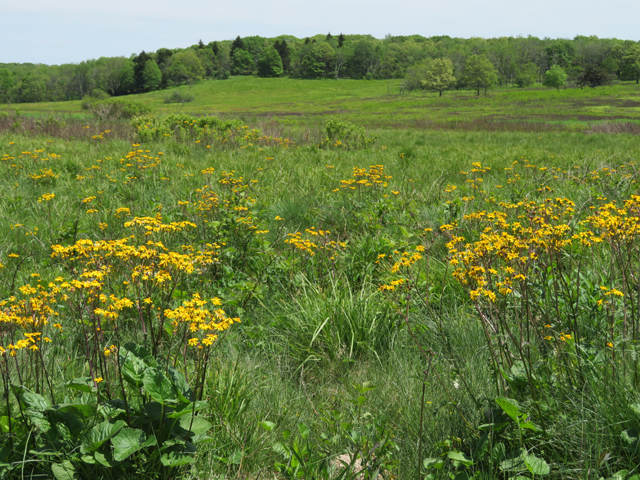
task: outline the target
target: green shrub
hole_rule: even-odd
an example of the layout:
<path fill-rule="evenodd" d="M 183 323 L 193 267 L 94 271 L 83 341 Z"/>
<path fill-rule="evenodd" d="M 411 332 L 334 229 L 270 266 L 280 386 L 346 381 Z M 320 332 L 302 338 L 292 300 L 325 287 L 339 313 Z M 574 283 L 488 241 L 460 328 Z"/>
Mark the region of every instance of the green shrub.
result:
<path fill-rule="evenodd" d="M 326 121 L 325 125 L 326 139 L 319 145 L 325 147 L 334 147 L 352 149 L 365 148 L 376 142 L 376 136 L 367 137 L 364 127 L 348 122 L 339 120 L 335 118 L 331 118 Z"/>
<path fill-rule="evenodd" d="M 109 99 L 90 103 L 87 109 L 97 117 L 104 120 L 109 119 L 129 119 L 150 113 L 151 109 L 142 103 L 130 100 L 123 100 Z"/>
<path fill-rule="evenodd" d="M 216 139 L 227 139 L 230 134 L 235 134 L 245 129 L 244 123 L 239 120 L 227 120 L 212 116 L 207 116 L 197 117 L 186 114 L 172 114 L 162 118 L 149 114 L 145 114 L 134 117 L 130 123 L 137 131 L 138 136 L 141 141 L 148 141 L 154 139 L 159 139 L 172 136 L 182 139 L 195 139 L 206 136 L 212 136 Z"/>
<path fill-rule="evenodd" d="M 195 96 L 191 94 L 182 92 L 177 90 L 173 90 L 172 92 L 168 93 L 164 96 L 164 104 L 180 103 L 184 104 L 185 103 L 192 102 L 195 98 Z"/>

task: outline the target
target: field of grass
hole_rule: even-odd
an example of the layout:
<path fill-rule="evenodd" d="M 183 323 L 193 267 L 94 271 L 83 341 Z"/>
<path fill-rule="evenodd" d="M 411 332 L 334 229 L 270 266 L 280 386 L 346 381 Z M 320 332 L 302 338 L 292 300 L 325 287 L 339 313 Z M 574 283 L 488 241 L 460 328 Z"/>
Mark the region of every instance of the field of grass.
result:
<path fill-rule="evenodd" d="M 401 80 L 377 81 L 355 80 L 321 80 L 271 79 L 252 77 L 235 77 L 225 81 L 205 81 L 191 87 L 177 87 L 181 91 L 188 92 L 196 98 L 183 106 L 163 103 L 168 91 L 160 91 L 125 97 L 147 104 L 155 113 L 169 113 L 212 114 L 236 117 L 251 121 L 257 117 L 276 116 L 291 124 L 323 123 L 326 116 L 336 115 L 368 127 L 403 128 L 413 126 L 419 128 L 450 127 L 480 122 L 480 130 L 487 123 L 498 124 L 501 130 L 514 124 L 555 125 L 577 128 L 604 121 L 628 121 L 637 122 L 640 118 L 640 87 L 634 83 L 621 83 L 610 87 L 558 90 L 548 89 L 540 86 L 528 89 L 508 88 L 496 88 L 477 98 L 474 91 L 451 91 L 438 98 L 437 93 L 419 92 L 400 94 Z M 0 112 L 17 108 L 25 114 L 47 115 L 51 114 L 82 115 L 81 101 L 67 102 L 25 104 L 0 107 Z"/>
<path fill-rule="evenodd" d="M 640 477 L 640 244 L 639 141 L 635 125 L 640 109 L 636 84 L 584 90 L 497 90 L 477 99 L 469 92 L 398 95 L 388 82 L 236 78 L 223 82 L 205 82 L 191 88 L 196 99 L 181 112 L 219 113 L 228 123 L 187 117 L 171 128 L 149 117 L 139 131 L 123 121 L 98 121 L 81 112 L 79 102 L 23 105 L 0 120 L 0 478 L 79 479 L 170 478 L 387 479 L 465 480 L 561 478 L 636 480 Z M 179 111 L 158 92 L 137 97 L 159 114 Z M 324 131 L 328 116 L 367 126 L 366 132 L 338 123 Z"/>

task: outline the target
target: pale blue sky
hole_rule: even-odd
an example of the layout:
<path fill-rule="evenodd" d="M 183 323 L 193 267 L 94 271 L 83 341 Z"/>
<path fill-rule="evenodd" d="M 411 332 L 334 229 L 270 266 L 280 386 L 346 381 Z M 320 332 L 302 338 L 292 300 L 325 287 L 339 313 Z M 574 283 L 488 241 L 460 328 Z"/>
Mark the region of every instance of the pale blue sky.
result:
<path fill-rule="evenodd" d="M 154 51 L 161 47 L 173 48 L 190 46 L 201 39 L 205 42 L 251 35 L 274 36 L 286 34 L 304 37 L 320 33 L 370 34 L 380 39 L 387 35 L 448 35 L 456 37 L 490 37 L 526 35 L 556 38 L 572 38 L 576 35 L 593 35 L 640 41 L 640 0 L 448 0 L 395 0 L 330 0 L 307 2 L 288 0 L 199 1 L 139 0 L 112 0 L 99 2 L 91 0 L 0 0 L 0 63 L 25 62 L 52 64 L 73 63 L 102 56 L 128 56 L 141 50 Z"/>

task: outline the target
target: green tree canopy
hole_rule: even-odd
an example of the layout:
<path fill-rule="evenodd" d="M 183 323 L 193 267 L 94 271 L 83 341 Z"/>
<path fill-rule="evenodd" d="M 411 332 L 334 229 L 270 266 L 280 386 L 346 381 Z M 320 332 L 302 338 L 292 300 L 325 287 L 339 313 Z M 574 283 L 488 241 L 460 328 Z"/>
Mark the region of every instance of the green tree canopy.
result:
<path fill-rule="evenodd" d="M 480 89 L 484 87 L 486 95 L 486 90 L 496 83 L 497 77 L 495 69 L 493 65 L 483 53 L 479 55 L 472 55 L 467 60 L 464 72 L 465 82 L 470 86 L 477 90 L 477 95 L 480 95 Z"/>
<path fill-rule="evenodd" d="M 623 65 L 622 70 L 624 75 L 630 78 L 635 79 L 637 85 L 640 80 L 640 44 L 636 44 L 631 46 L 624 56 L 622 58 Z"/>
<path fill-rule="evenodd" d="M 45 99 L 46 91 L 46 84 L 45 79 L 32 73 L 28 73 L 20 82 L 17 87 L 17 91 L 20 102 L 30 103 L 42 101 Z"/>
<path fill-rule="evenodd" d="M 200 80 L 204 77 L 205 72 L 200 60 L 194 51 L 190 49 L 188 49 L 181 52 L 175 53 L 170 60 L 170 65 L 167 72 L 170 83 L 175 85 L 184 84 L 188 85 Z"/>
<path fill-rule="evenodd" d="M 162 73 L 160 69 L 155 60 L 151 59 L 146 61 L 145 67 L 142 74 L 143 80 L 144 90 L 148 92 L 157 90 L 160 86 L 162 79 Z"/>
<path fill-rule="evenodd" d="M 277 50 L 273 47 L 269 47 L 263 51 L 261 57 L 258 63 L 258 75 L 262 77 L 275 77 L 283 75 L 283 62 Z"/>
<path fill-rule="evenodd" d="M 243 49 L 237 49 L 232 53 L 231 58 L 232 73 L 236 75 L 248 75 L 252 74 L 255 66 L 253 59 L 250 53 Z"/>
<path fill-rule="evenodd" d="M 538 68 L 533 62 L 528 62 L 520 67 L 516 75 L 516 85 L 519 87 L 526 87 L 531 85 L 535 83 L 537 78 L 538 72 Z"/>
<path fill-rule="evenodd" d="M 565 84 L 567 78 L 567 74 L 564 70 L 560 65 L 553 65 L 551 69 L 545 72 L 545 78 L 543 84 L 548 87 L 558 89 Z"/>
<path fill-rule="evenodd" d="M 434 91 L 438 91 L 440 96 L 442 96 L 442 92 L 449 89 L 456 81 L 453 71 L 453 66 L 451 60 L 447 58 L 442 59 L 433 59 L 428 65 L 424 79 L 420 82 L 423 88 Z"/>

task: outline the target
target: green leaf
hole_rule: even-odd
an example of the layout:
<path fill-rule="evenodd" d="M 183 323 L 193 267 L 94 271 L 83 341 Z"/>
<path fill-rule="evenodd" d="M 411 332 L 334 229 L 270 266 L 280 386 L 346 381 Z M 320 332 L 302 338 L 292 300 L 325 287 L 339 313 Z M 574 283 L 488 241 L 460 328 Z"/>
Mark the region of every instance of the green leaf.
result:
<path fill-rule="evenodd" d="M 504 460 L 500 464 L 500 469 L 505 472 L 519 472 L 528 470 L 522 455 L 518 455 L 517 457 Z"/>
<path fill-rule="evenodd" d="M 195 407 L 193 403 L 185 404 L 181 404 L 176 407 L 174 411 L 166 415 L 169 418 L 177 418 L 186 415 L 194 413 L 204 409 L 208 407 L 208 402 L 204 401 L 195 401 Z"/>
<path fill-rule="evenodd" d="M 544 459 L 537 457 L 532 454 L 528 454 L 524 456 L 524 461 L 526 466 L 533 475 L 548 475 L 550 472 L 550 467 Z"/>
<path fill-rule="evenodd" d="M 495 400 L 498 405 L 511 419 L 518 423 L 518 415 L 520 414 L 519 405 L 517 401 L 509 398 L 503 397 L 497 397 Z"/>
<path fill-rule="evenodd" d="M 57 480 L 75 480 L 75 469 L 70 461 L 66 460 L 60 464 L 56 463 L 52 464 L 52 472 Z"/>
<path fill-rule="evenodd" d="M 144 371 L 143 378 L 143 386 L 152 399 L 164 405 L 172 404 L 173 405 L 178 402 L 175 388 L 171 382 L 159 368 L 148 368 Z"/>
<path fill-rule="evenodd" d="M 194 462 L 195 458 L 193 455 L 174 451 L 172 451 L 162 455 L 160 459 L 162 464 L 165 466 L 172 467 L 190 464 Z"/>
<path fill-rule="evenodd" d="M 505 446 L 502 442 L 498 442 L 500 443 L 495 444 L 491 452 L 490 456 L 492 463 L 499 463 L 505 458 L 506 450 Z"/>
<path fill-rule="evenodd" d="M 623 439 L 627 444 L 632 445 L 639 441 L 638 440 L 640 435 L 638 431 L 634 429 L 630 429 L 628 430 L 624 430 L 621 434 L 622 439 Z"/>
<path fill-rule="evenodd" d="M 474 450 L 473 455 L 474 460 L 478 460 L 482 458 L 487 452 L 490 446 L 489 441 L 489 437 L 488 433 L 484 433 L 479 440 Z"/>
<path fill-rule="evenodd" d="M 56 405 L 52 407 L 52 410 L 57 412 L 64 413 L 71 413 L 81 418 L 90 418 L 94 416 L 96 412 L 96 405 L 92 404 L 62 404 L 60 405 Z"/>
<path fill-rule="evenodd" d="M 69 388 L 81 391 L 87 393 L 91 393 L 96 392 L 95 383 L 92 377 L 79 377 L 65 383 L 64 385 Z"/>
<path fill-rule="evenodd" d="M 473 465 L 473 461 L 472 460 L 467 458 L 462 452 L 454 451 L 450 451 L 447 455 L 448 458 L 453 461 L 464 465 L 468 467 Z"/>
<path fill-rule="evenodd" d="M 260 424 L 263 429 L 267 431 L 272 431 L 275 427 L 275 423 L 268 421 L 264 421 Z"/>
<path fill-rule="evenodd" d="M 94 457 L 96 461 L 96 462 L 103 466 L 108 467 L 112 467 L 118 465 L 119 462 L 115 461 L 111 459 L 107 458 L 107 456 L 99 451 L 94 452 Z"/>
<path fill-rule="evenodd" d="M 302 438 L 306 439 L 308 436 L 310 432 L 309 428 L 303 423 L 299 423 L 298 425 L 298 429 Z"/>
<path fill-rule="evenodd" d="M 42 431 L 49 431 L 50 425 L 45 416 L 45 412 L 51 405 L 44 397 L 31 391 L 23 386 L 11 385 L 14 392 L 24 406 L 25 408 L 24 413 L 26 417 L 30 419 L 32 423 Z"/>
<path fill-rule="evenodd" d="M 629 472 L 628 470 L 624 469 L 613 474 L 613 476 L 608 480 L 624 480 L 627 476 Z"/>
<path fill-rule="evenodd" d="M 444 466 L 444 462 L 442 459 L 436 458 L 427 458 L 423 460 L 423 464 L 424 468 L 431 468 L 442 469 Z"/>
<path fill-rule="evenodd" d="M 191 432 L 197 435 L 206 433 L 212 426 L 212 424 L 203 418 L 199 417 L 184 416 L 180 418 L 180 426 L 186 430 Z"/>
<path fill-rule="evenodd" d="M 119 432 L 127 424 L 123 421 L 119 420 L 114 423 L 106 421 L 94 426 L 91 430 L 89 430 L 83 439 L 83 443 L 80 448 L 82 453 L 85 454 L 96 451 L 101 445 Z"/>
<path fill-rule="evenodd" d="M 238 465 L 242 462 L 243 454 L 242 456 L 242 451 L 238 450 L 235 450 L 231 456 L 229 457 L 228 462 L 232 464 Z"/>
<path fill-rule="evenodd" d="M 173 367 L 170 366 L 167 373 L 170 380 L 174 386 L 178 395 L 178 399 L 183 403 L 190 403 L 193 397 L 193 393 L 191 388 L 189 384 L 186 380 L 183 374 Z"/>
<path fill-rule="evenodd" d="M 156 438 L 154 434 L 147 438 L 146 434 L 142 430 L 127 428 L 123 428 L 117 435 L 113 437 L 111 441 L 114 447 L 114 451 L 113 456 L 115 461 L 122 461 L 143 448 L 156 445 Z"/>
<path fill-rule="evenodd" d="M 147 368 L 147 366 L 143 360 L 130 351 L 125 347 L 120 347 L 118 353 L 118 357 L 121 368 L 122 375 L 126 381 L 138 389 L 142 384 L 142 379 L 144 372 Z"/>
<path fill-rule="evenodd" d="M 455 475 L 454 480 L 469 480 L 473 478 L 469 472 L 463 471 Z"/>

